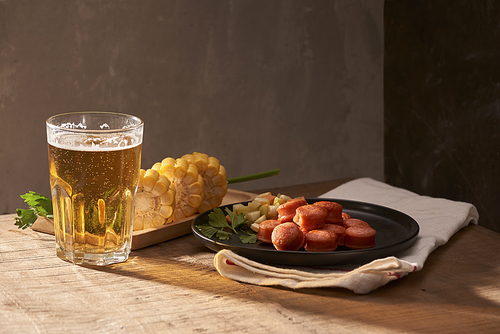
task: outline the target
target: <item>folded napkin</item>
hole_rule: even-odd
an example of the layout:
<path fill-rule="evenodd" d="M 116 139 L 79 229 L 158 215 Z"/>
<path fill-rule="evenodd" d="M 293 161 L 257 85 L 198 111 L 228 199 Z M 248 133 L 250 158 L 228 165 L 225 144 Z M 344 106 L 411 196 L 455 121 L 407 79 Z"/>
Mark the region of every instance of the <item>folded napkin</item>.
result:
<path fill-rule="evenodd" d="M 262 264 L 242 257 L 229 250 L 222 250 L 217 253 L 214 259 L 215 266 L 221 275 L 239 281 L 258 285 L 273 286 L 282 286 L 294 289 L 303 288 L 334 287 L 340 287 L 349 289 L 356 293 L 366 294 L 391 281 L 405 276 L 410 273 L 422 269 L 429 254 L 438 247 L 446 243 L 457 231 L 471 223 L 477 224 L 479 217 L 477 210 L 472 204 L 424 196 L 368 178 L 361 178 L 344 184 L 320 196 L 322 198 L 345 199 L 377 204 L 403 212 L 415 219 L 420 227 L 419 235 L 413 245 L 393 256 L 375 260 L 367 264 L 359 266 L 347 265 L 311 267 L 287 267 Z"/>

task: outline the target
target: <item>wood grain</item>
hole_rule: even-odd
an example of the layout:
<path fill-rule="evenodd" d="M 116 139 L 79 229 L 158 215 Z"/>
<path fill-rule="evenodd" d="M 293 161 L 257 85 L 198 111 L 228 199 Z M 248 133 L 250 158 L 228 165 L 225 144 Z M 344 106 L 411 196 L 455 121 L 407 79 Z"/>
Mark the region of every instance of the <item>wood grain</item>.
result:
<path fill-rule="evenodd" d="M 101 268 L 77 266 L 56 258 L 54 236 L 29 229 L 19 230 L 14 224 L 14 215 L 2 215 L 0 221 L 0 333 L 253 333 L 469 333 L 497 333 L 500 325 L 500 234 L 476 225 L 469 226 L 460 231 L 445 245 L 439 248 L 430 255 L 423 269 L 365 295 L 357 295 L 345 289 L 309 289 L 293 290 L 244 284 L 221 277 L 213 266 L 214 253 L 203 246 L 190 234 L 132 252 L 128 262 Z"/>

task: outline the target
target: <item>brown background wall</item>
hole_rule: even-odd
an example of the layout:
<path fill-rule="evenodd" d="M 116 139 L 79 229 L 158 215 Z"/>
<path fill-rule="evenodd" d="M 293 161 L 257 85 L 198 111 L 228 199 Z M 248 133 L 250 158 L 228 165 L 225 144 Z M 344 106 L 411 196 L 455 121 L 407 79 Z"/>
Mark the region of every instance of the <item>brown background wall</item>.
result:
<path fill-rule="evenodd" d="M 478 208 L 480 216 L 479 224 L 500 232 L 500 169 L 500 2 L 491 0 L 469 1 L 430 1 L 387 1 L 385 9 L 385 71 L 384 75 L 385 127 L 385 173 L 388 183 L 409 189 L 423 195 L 446 198 L 473 203 Z"/>
<path fill-rule="evenodd" d="M 422 194 L 471 202 L 479 208 L 481 225 L 500 231 L 498 199 L 500 151 L 500 102 L 499 33 L 500 4 L 491 0 L 471 1 L 335 0 L 250 0 L 80 1 L 36 0 L 20 1 L 9 0 L 0 2 L 0 214 L 13 212 L 24 205 L 19 195 L 31 189 L 49 195 L 44 120 L 51 115 L 71 110 L 115 110 L 136 115 L 144 119 L 146 127 L 142 167 L 148 167 L 167 156 L 175 157 L 197 150 L 217 156 L 226 167 L 230 178 L 280 167 L 281 174 L 273 178 L 232 186 L 237 189 L 264 188 L 353 176 L 369 176 Z"/>
<path fill-rule="evenodd" d="M 0 213 L 12 213 L 24 204 L 18 195 L 33 190 L 49 195 L 45 121 L 50 115 L 73 110 L 115 110 L 140 116 L 146 123 L 143 153 L 143 168 L 168 156 L 176 157 L 196 150 L 219 157 L 231 177 L 277 168 L 282 169 L 279 176 L 233 187 L 252 189 L 309 182 L 351 176 L 368 176 L 383 180 L 383 1 L 360 0 L 312 1 L 225 0 L 203 1 L 184 0 L 142 1 L 66 1 L 54 0 L 0 1 L 0 113 L 2 120 L 0 131 Z"/>

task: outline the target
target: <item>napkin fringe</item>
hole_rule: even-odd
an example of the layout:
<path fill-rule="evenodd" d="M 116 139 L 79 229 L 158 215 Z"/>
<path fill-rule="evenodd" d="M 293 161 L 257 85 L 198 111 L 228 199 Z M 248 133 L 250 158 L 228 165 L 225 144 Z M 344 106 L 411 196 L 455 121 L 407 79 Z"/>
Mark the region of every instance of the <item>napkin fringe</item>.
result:
<path fill-rule="evenodd" d="M 293 289 L 308 288 L 331 287 L 339 287 L 352 289 L 355 293 L 362 294 L 370 292 L 374 287 L 378 287 L 386 284 L 387 282 L 401 278 L 414 271 L 416 267 L 411 264 L 393 257 L 376 260 L 352 270 L 347 271 L 339 270 L 333 273 L 322 273 L 323 269 L 318 269 L 314 272 L 309 272 L 296 269 L 287 269 L 259 263 L 245 258 L 229 250 L 221 250 L 216 255 L 214 259 L 214 264 L 220 274 L 225 277 L 247 283 L 256 285 L 273 286 L 281 286 Z"/>

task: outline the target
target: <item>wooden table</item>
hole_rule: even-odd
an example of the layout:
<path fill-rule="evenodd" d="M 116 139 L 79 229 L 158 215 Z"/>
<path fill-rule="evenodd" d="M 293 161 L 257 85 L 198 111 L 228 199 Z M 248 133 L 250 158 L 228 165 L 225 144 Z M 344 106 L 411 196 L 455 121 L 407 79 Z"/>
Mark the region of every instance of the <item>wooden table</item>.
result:
<path fill-rule="evenodd" d="M 460 231 L 446 244 L 431 254 L 423 269 L 365 295 L 357 295 L 348 290 L 335 288 L 290 290 L 283 288 L 257 286 L 236 282 L 220 276 L 213 266 L 213 253 L 200 244 L 190 235 L 132 252 L 130 260 L 125 263 L 102 268 L 81 267 L 67 263 L 56 257 L 54 236 L 29 230 L 19 230 L 14 224 L 14 215 L 2 215 L 0 221 L 0 333 L 84 333 L 91 332 L 114 333 L 395 333 L 465 333 L 469 332 L 490 333 L 500 332 L 500 234 L 475 225 L 467 227 Z M 272 193 L 281 192 L 294 196 L 301 195 L 314 198 L 347 180 L 337 181 L 274 189 Z"/>

